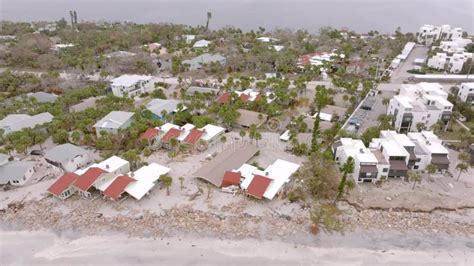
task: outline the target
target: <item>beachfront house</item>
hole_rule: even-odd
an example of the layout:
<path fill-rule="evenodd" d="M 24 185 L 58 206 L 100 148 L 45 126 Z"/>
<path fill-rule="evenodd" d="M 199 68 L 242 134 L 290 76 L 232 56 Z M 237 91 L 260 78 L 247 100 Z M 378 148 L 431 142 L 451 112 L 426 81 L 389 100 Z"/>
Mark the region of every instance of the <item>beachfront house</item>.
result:
<path fill-rule="evenodd" d="M 46 151 L 44 156 L 47 162 L 58 167 L 59 167 L 68 172 L 72 172 L 78 169 L 86 166 L 92 162 L 93 158 L 92 153 L 82 148 L 72 144 L 66 143 L 54 147 Z"/>
<path fill-rule="evenodd" d="M 35 169 L 36 164 L 35 162 L 27 161 L 10 160 L 10 156 L 0 153 L 0 185 L 4 185 L 9 184 L 15 186 L 21 186 L 28 182 L 35 172 L 36 168 Z"/>
<path fill-rule="evenodd" d="M 127 174 L 130 170 L 130 163 L 127 161 L 117 156 L 113 156 L 97 164 L 94 164 L 84 169 L 78 170 L 74 173 L 80 177 L 71 185 L 80 193 L 81 196 L 86 197 L 90 197 L 91 195 L 90 189 L 93 187 L 98 190 L 102 192 L 107 188 L 113 178 L 119 175 Z"/>

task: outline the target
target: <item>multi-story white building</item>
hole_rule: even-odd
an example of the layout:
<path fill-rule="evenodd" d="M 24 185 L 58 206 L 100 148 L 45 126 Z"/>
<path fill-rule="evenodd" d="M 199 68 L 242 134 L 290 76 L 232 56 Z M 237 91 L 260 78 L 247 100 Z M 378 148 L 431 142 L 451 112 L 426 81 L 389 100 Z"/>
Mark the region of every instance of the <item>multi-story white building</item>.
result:
<path fill-rule="evenodd" d="M 139 95 L 145 92 L 145 86 L 149 83 L 152 78 L 151 76 L 141 75 L 123 75 L 119 77 L 111 80 L 111 89 L 113 94 L 118 97 L 123 97 L 127 95 L 131 97 Z"/>
<path fill-rule="evenodd" d="M 432 57 L 428 59 L 427 65 L 430 69 L 431 68 L 439 70 L 445 70 L 448 57 L 446 53 L 438 53 Z"/>
<path fill-rule="evenodd" d="M 401 133 L 405 133 L 414 131 L 418 131 L 417 124 L 423 125 L 423 128 L 428 129 L 439 121 L 440 121 L 446 126 L 451 117 L 453 105 L 447 100 L 448 94 L 444 91 L 439 83 L 419 83 L 417 84 L 405 84 L 401 86 L 400 94 L 393 97 L 390 101 L 387 114 L 393 116 L 392 124 L 397 131 Z"/>
<path fill-rule="evenodd" d="M 443 41 L 444 40 L 450 40 L 458 38 L 462 38 L 463 31 L 462 28 L 453 28 L 449 25 L 436 26 L 430 25 L 425 25 L 421 27 L 416 35 L 417 37 L 417 43 L 422 44 L 429 46 L 435 42 L 439 40 Z"/>
<path fill-rule="evenodd" d="M 332 145 L 332 149 L 335 161 L 339 165 L 343 165 L 351 156 L 354 160 L 354 171 L 352 175 L 356 183 L 369 182 L 374 183 L 379 180 L 385 179 L 389 177 L 406 177 L 409 170 L 425 170 L 429 164 L 435 165 L 441 172 L 449 168 L 449 151 L 442 145 L 442 141 L 430 131 L 423 131 L 418 133 L 400 134 L 394 131 L 381 131 L 379 138 L 373 138 L 367 149 L 361 140 L 346 138 L 341 138 Z"/>
<path fill-rule="evenodd" d="M 468 83 L 461 83 L 458 87 L 459 91 L 458 92 L 458 98 L 463 101 L 469 103 L 473 104 L 474 102 L 474 82 L 470 82 Z"/>
<path fill-rule="evenodd" d="M 459 73 L 461 72 L 464 65 L 468 60 L 468 59 L 472 58 L 473 54 L 464 52 L 465 53 L 458 53 L 454 54 L 450 57 L 447 70 L 451 73 Z"/>
<path fill-rule="evenodd" d="M 352 157 L 354 161 L 354 170 L 352 175 L 356 183 L 366 182 L 370 182 L 374 183 L 379 180 L 387 177 L 389 169 L 389 166 L 383 157 L 379 159 L 371 150 L 366 148 L 362 141 L 349 138 L 342 138 L 333 145 L 333 150 L 334 158 L 337 164 L 342 165 L 347 161 L 349 157 Z"/>
<path fill-rule="evenodd" d="M 450 73 L 460 73 L 465 63 L 473 56 L 472 53 L 460 52 L 462 53 L 456 53 L 450 56 L 445 53 L 438 53 L 432 57 L 428 59 L 427 66 L 434 69 L 441 70 L 445 70 Z"/>
<path fill-rule="evenodd" d="M 465 47 L 469 44 L 472 43 L 472 40 L 468 39 L 461 38 L 457 38 L 450 41 L 442 41 L 440 44 L 439 48 L 448 53 L 462 53 L 465 51 Z"/>
<path fill-rule="evenodd" d="M 418 160 L 413 167 L 413 169 L 417 170 L 425 170 L 428 165 L 431 164 L 435 165 L 439 171 L 444 171 L 448 170 L 449 166 L 449 152 L 443 145 L 442 141 L 431 131 L 424 131 L 420 132 L 413 132 L 407 134 L 408 138 L 415 144 L 415 154 Z"/>

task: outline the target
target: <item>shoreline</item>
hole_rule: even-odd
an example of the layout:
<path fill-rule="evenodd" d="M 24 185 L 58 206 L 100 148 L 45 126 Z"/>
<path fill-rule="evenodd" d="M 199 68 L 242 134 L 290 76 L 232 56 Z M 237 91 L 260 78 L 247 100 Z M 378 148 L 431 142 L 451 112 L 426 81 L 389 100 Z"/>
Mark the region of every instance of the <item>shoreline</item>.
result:
<path fill-rule="evenodd" d="M 81 235 L 76 232 L 66 232 L 11 230 L 6 229 L 4 225 L 0 225 L 0 249 L 5 265 L 18 264 L 39 264 L 56 265 L 82 263 L 86 260 L 92 265 L 111 263 L 118 265 L 159 262 L 164 264 L 185 265 L 220 265 L 224 264 L 267 265 L 285 265 L 292 264 L 307 265 L 316 263 L 325 265 L 396 264 L 414 265 L 429 264 L 469 265 L 469 261 L 474 255 L 474 242 L 469 237 L 454 237 L 443 234 L 422 234 L 415 232 L 400 234 L 393 232 L 360 232 L 341 234 L 321 234 L 315 237 L 311 235 L 313 243 L 297 243 L 293 241 L 267 240 L 258 240 L 253 238 L 233 239 L 222 239 L 189 235 L 158 238 L 146 237 L 130 237 L 118 232 L 105 232 L 95 235 Z M 25 251 L 20 257 L 15 255 L 19 248 Z M 96 254 L 100 249 L 101 255 Z M 301 235 L 294 238 L 302 238 Z"/>

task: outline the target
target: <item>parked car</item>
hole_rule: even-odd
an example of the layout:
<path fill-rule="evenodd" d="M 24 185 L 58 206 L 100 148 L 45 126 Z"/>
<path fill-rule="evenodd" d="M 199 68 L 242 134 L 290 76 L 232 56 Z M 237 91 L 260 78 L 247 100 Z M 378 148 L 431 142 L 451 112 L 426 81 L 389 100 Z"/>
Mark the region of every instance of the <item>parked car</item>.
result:
<path fill-rule="evenodd" d="M 44 155 L 44 152 L 40 150 L 32 150 L 30 153 L 30 155 L 40 156 Z"/>
<path fill-rule="evenodd" d="M 371 110 L 373 109 L 369 106 L 367 106 L 363 105 L 362 107 L 361 105 L 361 109 L 370 111 Z"/>

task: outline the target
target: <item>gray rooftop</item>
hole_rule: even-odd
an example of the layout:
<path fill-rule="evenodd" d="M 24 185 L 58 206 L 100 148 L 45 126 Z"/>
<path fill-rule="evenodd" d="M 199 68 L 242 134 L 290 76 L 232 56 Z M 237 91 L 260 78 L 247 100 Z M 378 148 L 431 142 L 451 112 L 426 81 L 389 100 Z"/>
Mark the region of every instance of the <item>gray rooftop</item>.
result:
<path fill-rule="evenodd" d="M 226 59 L 226 58 L 218 54 L 207 54 L 207 53 L 196 57 L 192 59 L 184 60 L 183 60 L 182 64 L 189 64 L 192 71 L 194 69 L 200 68 L 201 65 L 205 64 L 209 64 L 213 62 L 217 62 L 224 63 Z"/>
<path fill-rule="evenodd" d="M 258 149 L 256 146 L 246 143 L 239 144 L 235 147 L 229 148 L 223 151 L 215 157 L 209 162 L 205 164 L 193 174 L 194 177 L 199 178 L 206 180 L 219 188 L 221 186 L 224 174 L 226 171 L 230 171 L 238 168 L 249 160 L 257 153 Z"/>
<path fill-rule="evenodd" d="M 171 113 L 177 110 L 178 105 L 181 101 L 170 99 L 153 99 L 152 101 L 147 104 L 147 109 L 151 111 L 153 113 L 158 116 L 159 116 L 163 115 L 161 114 L 163 110 L 167 112 L 167 113 Z"/>
<path fill-rule="evenodd" d="M 96 105 L 96 101 L 99 99 L 103 98 L 103 96 L 98 96 L 100 97 L 92 97 L 88 98 L 77 104 L 73 105 L 69 107 L 69 110 L 73 112 L 77 112 L 82 111 L 88 108 L 94 108 Z"/>
<path fill-rule="evenodd" d="M 236 122 L 237 124 L 245 127 L 249 127 L 253 124 L 257 126 L 258 127 L 262 125 L 262 124 L 267 121 L 268 115 L 261 113 L 256 112 L 243 109 L 239 109 L 237 110 L 240 114 L 240 115 Z M 258 117 L 261 116 L 261 118 Z"/>
<path fill-rule="evenodd" d="M 96 123 L 93 127 L 104 128 L 113 128 L 118 129 L 130 119 L 134 116 L 134 113 L 132 112 L 116 111 L 112 111 L 107 115 Z"/>
<path fill-rule="evenodd" d="M 58 96 L 54 94 L 43 92 L 37 92 L 33 93 L 28 93 L 27 96 L 30 97 L 35 98 L 37 102 L 42 103 L 53 103 L 57 100 Z"/>
<path fill-rule="evenodd" d="M 0 166 L 0 184 L 6 184 L 14 180 L 21 180 L 28 170 L 32 168 L 35 164 L 34 162 L 22 161 L 11 161 L 6 164 Z"/>
<path fill-rule="evenodd" d="M 45 112 L 32 116 L 21 114 L 13 114 L 9 115 L 0 121 L 0 128 L 4 129 L 5 133 L 9 133 L 21 130 L 25 128 L 33 128 L 38 125 L 51 122 L 54 118 L 49 112 Z"/>
<path fill-rule="evenodd" d="M 217 94 L 219 91 L 219 89 L 208 87 L 203 87 L 191 86 L 186 90 L 186 94 L 191 95 L 195 94 L 196 92 L 203 93 L 213 93 Z"/>
<path fill-rule="evenodd" d="M 89 153 L 90 152 L 82 148 L 69 143 L 59 145 L 50 149 L 46 152 L 44 156 L 46 160 L 63 164 L 63 165 L 70 160 L 80 155 L 85 155 Z"/>

